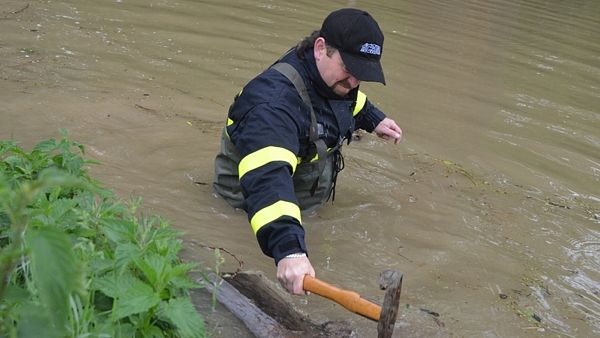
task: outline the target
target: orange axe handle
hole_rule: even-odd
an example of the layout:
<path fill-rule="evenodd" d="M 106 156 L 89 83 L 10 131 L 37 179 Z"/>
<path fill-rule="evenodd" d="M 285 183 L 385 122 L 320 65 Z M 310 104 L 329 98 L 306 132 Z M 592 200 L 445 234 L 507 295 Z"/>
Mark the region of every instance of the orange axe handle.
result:
<path fill-rule="evenodd" d="M 304 276 L 304 290 L 314 293 L 331 300 L 341 305 L 345 308 L 353 312 L 375 321 L 379 321 L 381 314 L 381 307 L 378 305 L 362 298 L 358 293 L 351 291 L 338 288 L 309 275 Z"/>

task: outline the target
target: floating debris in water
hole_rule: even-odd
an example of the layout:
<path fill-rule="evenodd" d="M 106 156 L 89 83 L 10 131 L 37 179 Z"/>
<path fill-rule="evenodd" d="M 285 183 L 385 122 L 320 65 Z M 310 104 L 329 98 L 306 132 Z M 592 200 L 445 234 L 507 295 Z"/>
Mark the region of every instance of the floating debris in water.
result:
<path fill-rule="evenodd" d="M 420 308 L 420 311 L 424 312 L 435 317 L 439 317 L 440 315 L 440 314 L 434 311 L 428 310 L 429 309 Z"/>

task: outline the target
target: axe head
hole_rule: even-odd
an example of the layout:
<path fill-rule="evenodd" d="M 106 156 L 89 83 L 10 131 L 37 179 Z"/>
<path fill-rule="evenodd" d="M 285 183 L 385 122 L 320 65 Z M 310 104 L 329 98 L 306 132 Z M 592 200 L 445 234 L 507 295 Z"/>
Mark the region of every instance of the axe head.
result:
<path fill-rule="evenodd" d="M 399 304 L 403 274 L 400 272 L 393 270 L 384 270 L 380 276 L 380 287 L 382 290 L 386 290 L 384 301 L 381 309 L 381 313 L 378 325 L 378 338 L 391 338 L 399 309 Z"/>

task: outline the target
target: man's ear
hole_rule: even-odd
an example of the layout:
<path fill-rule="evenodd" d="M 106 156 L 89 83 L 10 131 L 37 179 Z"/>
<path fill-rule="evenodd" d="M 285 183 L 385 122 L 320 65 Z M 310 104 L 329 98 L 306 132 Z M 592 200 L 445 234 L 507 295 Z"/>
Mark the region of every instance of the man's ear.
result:
<path fill-rule="evenodd" d="M 314 54 L 315 60 L 319 61 L 326 53 L 326 46 L 325 41 L 323 37 L 319 37 L 315 40 L 314 45 Z"/>

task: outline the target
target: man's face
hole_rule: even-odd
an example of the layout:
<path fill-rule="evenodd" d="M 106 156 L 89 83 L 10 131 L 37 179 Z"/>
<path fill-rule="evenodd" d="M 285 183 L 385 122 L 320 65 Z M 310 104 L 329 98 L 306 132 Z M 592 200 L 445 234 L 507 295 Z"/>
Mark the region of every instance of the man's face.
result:
<path fill-rule="evenodd" d="M 327 85 L 339 96 L 345 96 L 353 89 L 359 86 L 360 81 L 350 74 L 346 69 L 340 54 L 337 50 L 329 56 L 323 40 L 323 43 L 315 42 L 315 56 L 317 67 L 322 78 Z"/>

